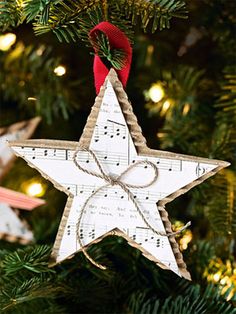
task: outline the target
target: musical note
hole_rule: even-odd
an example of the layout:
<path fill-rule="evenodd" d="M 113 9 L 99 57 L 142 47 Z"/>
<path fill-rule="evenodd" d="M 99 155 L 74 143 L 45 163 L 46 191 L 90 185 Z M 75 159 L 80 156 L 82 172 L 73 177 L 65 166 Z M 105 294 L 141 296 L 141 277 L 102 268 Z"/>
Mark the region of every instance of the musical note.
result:
<path fill-rule="evenodd" d="M 199 162 L 196 167 L 196 171 L 197 177 L 199 177 L 203 175 L 206 171 L 206 169 L 207 168 L 203 167 Z"/>
<path fill-rule="evenodd" d="M 94 141 L 97 142 L 99 141 L 99 134 L 98 129 L 99 129 L 98 125 L 95 126 L 94 137 Z"/>
<path fill-rule="evenodd" d="M 101 234 L 103 234 L 107 232 L 107 226 L 103 225 L 104 226 L 96 226 L 93 224 L 85 223 L 81 223 L 80 229 L 78 230 L 80 239 L 85 243 L 89 242 L 94 239 Z M 67 237 L 69 237 L 74 238 L 74 237 L 76 234 L 76 224 L 73 222 L 69 222 L 66 228 L 66 233 Z"/>
<path fill-rule="evenodd" d="M 91 229 L 93 230 L 89 231 L 88 236 L 89 238 L 94 239 L 95 239 L 95 229 Z"/>
<path fill-rule="evenodd" d="M 32 147 L 34 148 L 28 147 L 21 147 L 21 149 L 23 153 L 23 157 L 27 157 L 31 159 L 47 159 L 62 160 L 66 160 L 66 150 L 64 149 L 54 149 L 50 148 Z"/>
<path fill-rule="evenodd" d="M 73 194 L 73 195 L 77 195 L 78 194 L 77 189 L 77 185 L 75 184 L 70 184 L 64 183 L 64 185 L 67 189 L 67 190 Z"/>
<path fill-rule="evenodd" d="M 11 231 L 10 225 L 11 224 L 7 223 L 5 225 L 7 229 L 7 232 L 10 233 Z"/>
<path fill-rule="evenodd" d="M 136 242 L 140 245 L 141 245 L 146 242 L 146 243 L 153 244 L 155 247 L 160 248 L 164 246 L 165 238 L 158 235 L 153 232 L 148 228 L 144 227 L 139 227 L 137 226 L 136 228 L 124 230 L 130 237 L 130 238 Z"/>
<path fill-rule="evenodd" d="M 99 142 L 103 137 L 107 138 L 107 137 L 111 139 L 116 138 L 126 139 L 127 134 L 127 129 L 126 125 L 122 124 L 118 122 L 107 119 L 106 122 L 101 122 L 95 126 L 94 136 L 93 138 L 95 142 Z"/>

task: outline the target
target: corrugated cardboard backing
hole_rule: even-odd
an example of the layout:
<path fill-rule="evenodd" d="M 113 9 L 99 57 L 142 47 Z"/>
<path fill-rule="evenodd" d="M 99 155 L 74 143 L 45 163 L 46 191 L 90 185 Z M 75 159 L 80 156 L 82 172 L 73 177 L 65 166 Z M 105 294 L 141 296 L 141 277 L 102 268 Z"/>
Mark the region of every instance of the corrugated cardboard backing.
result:
<path fill-rule="evenodd" d="M 115 70 L 111 69 L 98 95 L 92 108 L 82 135 L 79 141 L 79 145 L 84 147 L 89 148 L 98 115 L 102 102 L 107 82 L 109 80 L 113 87 L 125 118 L 138 154 L 145 156 L 152 156 L 162 158 L 192 161 L 208 163 L 217 165 L 215 169 L 170 195 L 158 202 L 157 208 L 160 212 L 161 217 L 167 233 L 171 233 L 172 231 L 171 224 L 168 218 L 168 214 L 163 206 L 178 196 L 185 193 L 193 187 L 199 184 L 208 178 L 212 176 L 221 169 L 229 165 L 227 162 L 192 156 L 182 155 L 169 152 L 154 150 L 147 147 L 145 138 L 135 116 L 131 105 L 121 83 L 118 78 Z M 65 188 L 60 185 L 32 164 L 33 163 L 27 162 L 30 166 L 37 169 L 44 177 L 52 182 L 56 188 L 66 193 L 68 197 L 56 238 L 51 257 L 50 266 L 57 264 L 56 260 L 60 247 L 61 242 L 66 226 L 73 199 L 73 195 Z M 21 146 L 49 148 L 60 148 L 74 150 L 78 149 L 78 143 L 69 141 L 39 140 L 30 140 L 26 141 L 15 141 L 10 143 L 10 146 Z M 125 234 L 119 230 L 116 229 L 111 232 L 107 233 L 103 236 L 93 241 L 89 245 L 100 241 L 108 235 L 116 235 L 121 236 L 127 240 L 130 245 L 140 250 L 145 257 L 159 265 L 161 268 L 168 269 L 167 267 Z M 191 280 L 191 276 L 187 270 L 177 243 L 173 235 L 169 240 L 181 274 L 186 279 Z M 73 253 L 70 257 L 74 257 Z"/>
<path fill-rule="evenodd" d="M 143 155 L 159 157 L 172 158 L 183 160 L 201 160 L 202 163 L 204 158 L 200 158 L 175 154 L 166 152 L 149 149 L 146 144 L 146 140 L 142 134 L 142 130 L 137 121 L 137 119 L 134 113 L 131 105 L 121 83 L 118 78 L 115 70 L 111 69 L 107 78 L 96 99 L 79 142 L 79 144 L 88 148 L 90 144 L 96 122 L 102 101 L 107 82 L 108 79 L 113 87 L 120 105 L 135 145 L 138 155 Z M 163 206 L 168 202 L 180 195 L 186 192 L 194 186 L 200 183 L 217 172 L 217 171 L 229 164 L 219 161 L 215 161 L 219 167 L 211 172 L 190 184 L 170 195 L 158 203 L 158 207 L 161 207 L 160 214 L 167 233 L 171 233 L 172 231 L 171 224 L 168 218 L 168 214 Z M 177 243 L 174 237 L 168 237 L 179 268 L 181 275 L 187 279 L 192 279 L 187 269 Z M 123 237 L 127 240 L 130 245 L 141 250 L 144 256 L 158 264 L 161 268 L 166 268 L 166 266 L 160 263 L 160 261 L 153 256 L 134 241 L 128 237 L 124 233 L 117 229 L 114 233 Z M 210 162 L 207 158 L 204 162 Z"/>

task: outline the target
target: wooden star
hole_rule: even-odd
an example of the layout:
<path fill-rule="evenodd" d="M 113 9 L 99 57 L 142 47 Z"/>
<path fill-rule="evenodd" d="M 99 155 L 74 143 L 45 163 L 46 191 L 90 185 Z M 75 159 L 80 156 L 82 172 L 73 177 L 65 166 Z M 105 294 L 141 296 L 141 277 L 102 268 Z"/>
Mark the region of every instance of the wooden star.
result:
<path fill-rule="evenodd" d="M 129 167 L 139 161 L 150 161 L 158 167 L 158 178 L 149 188 L 129 188 L 146 220 L 156 230 L 163 233 L 171 233 L 172 229 L 164 205 L 203 181 L 228 165 L 226 162 L 176 154 L 168 152 L 149 149 L 144 138 L 123 88 L 114 70 L 111 69 L 97 97 L 79 142 L 44 140 L 30 140 L 21 142 L 15 141 L 10 144 L 15 153 L 26 160 L 33 167 L 37 169 L 59 189 L 68 195 L 68 199 L 59 228 L 52 254 L 53 263 L 58 263 L 78 252 L 81 248 L 76 233 L 76 224 L 86 201 L 91 194 L 98 188 L 108 184 L 105 180 L 79 170 L 73 159 L 77 150 L 76 160 L 81 167 L 90 171 L 99 172 L 98 167 L 90 153 L 79 148 L 84 147 L 92 151 L 97 157 L 105 173 L 113 178 L 118 176 Z M 161 236 L 151 230 L 144 221 L 127 194 L 117 185 L 110 185 L 102 188 L 90 199 L 83 214 L 79 229 L 79 236 L 84 246 L 100 241 L 105 235 L 114 234 L 124 237 L 133 246 L 141 250 L 145 256 L 163 268 L 171 270 L 180 276 L 190 279 L 190 275 L 187 270 L 174 237 Z M 148 165 L 138 165 L 130 170 L 125 176 L 124 181 L 130 184 L 141 185 L 151 181 L 153 177 L 153 169 Z"/>

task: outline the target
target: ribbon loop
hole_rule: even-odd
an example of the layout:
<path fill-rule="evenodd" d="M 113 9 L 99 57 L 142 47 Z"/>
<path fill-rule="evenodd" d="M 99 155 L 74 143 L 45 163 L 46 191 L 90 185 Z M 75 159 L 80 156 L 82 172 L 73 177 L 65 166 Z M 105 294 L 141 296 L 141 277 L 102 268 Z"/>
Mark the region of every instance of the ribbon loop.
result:
<path fill-rule="evenodd" d="M 102 32 L 108 37 L 110 46 L 113 49 L 119 49 L 125 52 L 124 53 L 126 58 L 124 66 L 120 70 L 116 70 L 117 74 L 123 85 L 125 87 L 127 82 L 130 70 L 131 63 L 132 57 L 132 49 L 129 41 L 127 37 L 119 28 L 112 24 L 108 22 L 101 22 L 92 29 L 89 33 L 89 37 L 91 42 L 94 48 L 96 54 L 94 58 L 94 62 L 93 66 L 95 85 L 97 95 L 98 94 L 102 85 L 103 85 L 105 79 L 109 72 L 109 70 L 98 55 L 98 49 L 93 44 L 96 40 L 96 36 L 98 35 L 98 32 Z"/>

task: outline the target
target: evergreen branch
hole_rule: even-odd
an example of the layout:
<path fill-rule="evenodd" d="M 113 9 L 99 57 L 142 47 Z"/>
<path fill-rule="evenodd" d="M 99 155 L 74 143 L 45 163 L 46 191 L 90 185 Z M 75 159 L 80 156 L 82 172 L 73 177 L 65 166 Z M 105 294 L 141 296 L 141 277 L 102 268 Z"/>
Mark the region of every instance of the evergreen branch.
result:
<path fill-rule="evenodd" d="M 33 278 L 19 282 L 13 281 L 12 286 L 8 286 L 7 288 L 3 287 L 0 293 L 0 303 L 1 307 L 4 311 L 6 310 L 13 309 L 22 303 L 26 303 L 35 300 L 44 298 L 51 299 L 55 298 L 57 294 L 61 288 L 52 286 L 49 280 L 41 277 L 33 277 Z"/>
<path fill-rule="evenodd" d="M 0 74 L 0 89 L 3 96 L 4 100 L 13 100 L 18 102 L 21 107 L 23 107 L 29 111 L 31 115 L 41 115 L 46 118 L 48 123 L 51 123 L 53 117 L 62 115 L 64 119 L 68 118 L 69 112 L 72 108 L 72 106 L 68 104 L 72 103 L 70 90 L 69 86 L 66 87 L 64 83 L 63 77 L 57 77 L 54 72 L 54 69 L 59 65 L 60 59 L 50 57 L 51 49 L 43 46 L 36 48 L 32 46 L 24 47 L 22 43 L 18 43 L 18 45 L 13 49 L 0 56 L 1 73 Z M 33 97 L 32 101 L 27 100 L 29 97 Z"/>
<path fill-rule="evenodd" d="M 194 268 L 198 271 L 194 273 L 197 278 L 199 281 L 199 277 L 201 278 L 204 271 L 209 264 L 211 260 L 212 260 L 216 257 L 216 253 L 214 244 L 208 240 L 196 240 L 190 249 L 190 255 L 191 257 L 188 262 L 190 268 Z"/>
<path fill-rule="evenodd" d="M 1 0 L 0 3 L 0 31 L 5 31 L 10 27 L 16 27 L 20 25 L 24 20 L 24 17 L 22 9 L 22 0 Z"/>
<path fill-rule="evenodd" d="M 138 17 L 140 16 L 142 28 L 146 30 L 148 26 L 152 23 L 152 32 L 155 32 L 158 28 L 162 30 L 170 27 L 170 21 L 172 17 L 187 18 L 187 13 L 186 8 L 185 1 L 181 0 L 151 0 L 147 1 L 139 0 L 135 1 L 131 0 L 123 0 L 116 3 L 119 7 L 120 12 L 126 15 L 126 17 L 131 18 L 133 26 L 138 23 Z"/>
<path fill-rule="evenodd" d="M 104 33 L 100 32 L 96 34 L 96 38 L 94 39 L 90 38 L 90 40 L 97 53 L 99 57 L 104 57 L 111 63 L 112 67 L 113 67 L 118 70 L 122 69 L 125 66 L 126 62 L 126 54 L 123 50 L 119 49 L 111 49 L 108 38 Z"/>
<path fill-rule="evenodd" d="M 213 152 L 216 157 L 220 156 L 233 162 L 234 162 L 235 158 L 236 140 L 236 131 L 235 127 L 236 121 L 236 74 L 234 67 L 230 67 L 225 71 L 224 80 L 221 84 L 221 90 L 218 96 L 218 100 L 215 107 L 218 111 L 216 117 L 216 126 L 215 131 L 213 135 Z"/>
<path fill-rule="evenodd" d="M 94 23 L 93 16 L 97 15 L 98 18 L 95 24 L 104 20 L 108 20 L 120 28 L 129 36 L 130 32 L 129 19 L 133 25 L 138 24 L 138 18 L 140 15 L 142 27 L 146 30 L 152 20 L 152 33 L 158 28 L 162 29 L 170 27 L 170 20 L 172 17 L 185 18 L 186 14 L 185 4 L 184 0 L 170 0 L 146 1 L 140 0 L 136 1 L 130 0 L 111 1 L 108 6 L 104 6 L 103 1 L 97 0 L 91 0 L 87 1 L 83 0 L 77 2 L 70 0 L 60 1 L 62 0 L 13 0 L 7 1 L 5 0 L 0 2 L 0 27 L 6 29 L 10 26 L 16 27 L 26 18 L 27 22 L 33 22 L 34 28 L 36 35 L 40 35 L 50 31 L 56 34 L 59 41 L 74 42 L 83 37 L 83 21 L 86 21 L 90 31 Z M 88 41 L 88 31 L 86 34 Z"/>
<path fill-rule="evenodd" d="M 184 292 L 182 295 L 174 296 L 170 296 L 165 299 L 162 304 L 159 299 L 149 298 L 146 297 L 145 294 L 140 294 L 132 299 L 130 304 L 131 312 L 134 314 L 153 314 L 157 313 L 164 314 L 168 313 L 175 314 L 187 314 L 191 313 L 198 314 L 206 313 L 223 314 L 235 314 L 236 310 L 233 306 L 226 301 L 227 296 L 229 292 L 228 290 L 224 295 L 221 295 L 219 289 L 215 286 L 211 285 L 207 286 L 207 287 L 203 293 L 200 292 L 200 285 L 192 285 L 186 291 L 186 295 Z"/>
<path fill-rule="evenodd" d="M 236 234 L 236 178 L 234 172 L 230 170 L 224 170 L 213 179 L 212 183 L 206 191 L 206 202 L 205 210 L 210 222 L 212 228 L 216 233 L 227 236 Z M 212 196 L 217 195 L 217 198 Z"/>
<path fill-rule="evenodd" d="M 80 9 L 75 7 L 73 11 L 70 7 L 63 8 L 66 12 L 61 13 L 62 8 L 58 6 L 53 8 L 51 16 L 47 24 L 45 25 L 37 22 L 33 23 L 34 30 L 36 35 L 41 35 L 47 32 L 52 31 L 57 37 L 60 42 L 66 41 L 67 42 L 75 42 L 80 39 L 90 45 L 89 37 L 88 35 L 90 30 L 96 25 L 103 21 L 104 21 L 104 16 L 103 9 L 100 3 L 95 3 L 94 6 L 89 7 L 85 10 Z M 117 8 L 110 5 L 111 14 L 109 18 L 111 22 L 122 30 L 127 35 L 132 43 L 133 33 L 131 29 L 130 23 L 123 18 L 120 17 L 119 12 L 115 9 Z"/>
<path fill-rule="evenodd" d="M 37 23 L 33 23 L 33 27 L 36 35 L 41 35 L 51 31 L 55 34 L 57 38 L 60 42 L 64 42 L 64 41 L 68 43 L 71 42 L 76 42 L 80 37 L 79 26 L 76 20 L 71 21 L 65 16 L 66 17 L 59 19 L 61 20 L 57 20 L 54 18 L 50 19 L 48 24 L 44 25 L 44 24 Z"/>
<path fill-rule="evenodd" d="M 165 102 L 169 100 L 170 106 L 165 114 L 165 119 L 162 127 L 159 132 L 163 134 L 161 141 L 161 148 L 165 149 L 174 148 L 180 150 L 185 153 L 194 155 L 195 154 L 204 156 L 205 152 L 206 142 L 205 143 L 206 138 L 205 134 L 209 129 L 209 125 L 202 123 L 204 116 L 204 112 L 202 112 L 202 108 L 199 108 L 199 104 L 197 98 L 197 90 L 202 83 L 204 71 L 187 66 L 179 66 L 175 71 L 163 71 L 161 80 L 164 90 L 164 97 L 157 103 L 150 102 L 147 104 L 150 114 L 160 115 L 162 111 Z M 189 110 L 185 115 L 184 110 L 185 106 L 188 106 Z M 208 146 L 210 142 L 210 139 L 206 139 L 209 141 Z M 197 124 L 199 128 L 195 128 Z"/>
<path fill-rule="evenodd" d="M 24 12 L 28 23 L 29 22 L 36 18 L 38 18 L 37 19 L 39 23 L 44 25 L 48 23 L 49 17 L 50 7 L 61 1 L 59 0 L 23 0 Z"/>
<path fill-rule="evenodd" d="M 212 148 L 209 152 L 211 157 L 222 159 L 234 160 L 235 152 L 235 132 L 236 114 L 234 101 L 235 93 L 235 81 L 233 76 L 228 74 L 229 81 L 224 84 L 220 98 L 220 102 L 216 105 L 218 110 L 216 118 L 216 126 L 213 118 L 211 123 L 208 117 L 207 121 L 204 110 L 196 97 L 199 86 L 203 86 L 202 71 L 197 71 L 191 68 L 186 68 L 182 67 L 173 72 L 163 73 L 163 85 L 165 88 L 165 97 L 158 104 L 148 103 L 150 112 L 155 113 L 160 113 L 164 103 L 167 99 L 172 103 L 165 116 L 163 127 L 160 131 L 164 134 L 161 140 L 161 147 L 180 149 L 185 153 L 195 155 L 204 155 L 206 146 Z M 194 199 L 201 203 L 207 218 L 209 219 L 211 228 L 218 234 L 228 237 L 236 233 L 236 208 L 235 199 L 236 187 L 234 182 L 235 178 L 233 172 L 228 170 L 223 171 L 209 182 L 198 188 L 198 191 L 203 190 L 200 199 L 192 192 Z M 183 109 L 186 103 L 190 108 L 188 114 L 183 114 Z M 205 135 L 209 133 L 213 134 L 212 139 Z"/>
<path fill-rule="evenodd" d="M 47 32 L 52 31 L 57 37 L 60 42 L 66 41 L 67 42 L 76 42 L 80 37 L 80 23 L 79 25 L 80 18 L 84 17 L 83 14 L 86 13 L 89 15 L 91 10 L 95 10 L 99 7 L 101 7 L 100 1 L 96 0 L 84 1 L 76 2 L 69 0 L 65 1 L 60 1 L 55 5 L 51 8 L 49 18 L 47 24 L 43 24 L 38 21 L 34 22 L 33 24 L 36 35 L 40 35 Z"/>
<path fill-rule="evenodd" d="M 79 35 L 81 39 L 91 45 L 88 35 L 91 29 L 101 22 L 104 21 L 103 15 L 103 9 L 100 5 L 89 10 L 84 14 L 80 17 L 78 17 L 78 23 L 80 27 Z M 130 22 L 121 17 L 119 10 L 118 12 L 117 6 L 111 3 L 109 6 L 110 12 L 109 17 L 109 21 L 116 26 L 122 31 L 124 32 L 129 39 L 132 44 L 133 38 L 133 31 L 132 31 Z"/>
<path fill-rule="evenodd" d="M 37 308 L 37 314 L 66 314 L 66 312 L 64 308 L 60 305 L 58 305 L 56 300 L 52 299 L 42 298 L 37 298 L 28 302 L 17 303 L 16 306 L 8 307 L 9 308 L 5 310 L 5 313 L 10 314 L 28 314 L 35 313 L 35 312 Z"/>
<path fill-rule="evenodd" d="M 40 246 L 28 247 L 24 249 L 19 249 L 16 251 L 5 256 L 1 263 L 1 266 L 6 276 L 13 276 L 20 271 L 25 270 L 39 274 L 47 272 L 54 272 L 52 269 L 48 268 L 48 262 L 51 249 L 49 246 L 44 245 Z"/>

